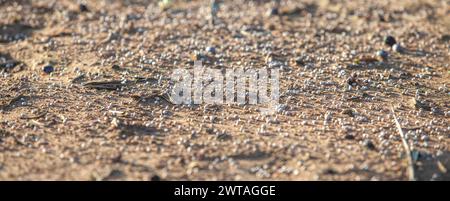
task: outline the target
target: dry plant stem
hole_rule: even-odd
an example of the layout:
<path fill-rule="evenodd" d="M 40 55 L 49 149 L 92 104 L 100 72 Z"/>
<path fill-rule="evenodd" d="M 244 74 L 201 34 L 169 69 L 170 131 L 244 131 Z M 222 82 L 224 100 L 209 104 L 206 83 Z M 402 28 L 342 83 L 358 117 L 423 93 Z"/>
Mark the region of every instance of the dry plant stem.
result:
<path fill-rule="evenodd" d="M 402 140 L 402 143 L 406 153 L 407 153 L 408 167 L 408 176 L 410 181 L 415 181 L 416 179 L 415 174 L 414 163 L 412 157 L 411 150 L 407 142 L 404 134 L 400 124 L 396 117 L 395 112 L 393 106 L 391 106 L 391 109 L 395 123 Z"/>

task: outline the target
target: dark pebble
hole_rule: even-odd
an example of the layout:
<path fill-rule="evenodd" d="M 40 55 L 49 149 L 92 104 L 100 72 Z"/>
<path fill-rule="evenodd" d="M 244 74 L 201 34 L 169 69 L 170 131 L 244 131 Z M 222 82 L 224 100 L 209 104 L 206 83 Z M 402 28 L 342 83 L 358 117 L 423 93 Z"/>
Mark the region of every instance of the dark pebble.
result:
<path fill-rule="evenodd" d="M 0 69 L 5 68 L 5 69 L 9 69 L 13 68 L 19 64 L 19 62 L 15 61 L 11 61 L 4 63 L 0 63 Z"/>
<path fill-rule="evenodd" d="M 206 61 L 207 59 L 206 55 L 199 53 L 195 53 L 191 55 L 192 60 L 195 61 Z"/>
<path fill-rule="evenodd" d="M 375 150 L 376 148 L 373 142 L 372 141 L 367 139 L 367 140 L 364 141 L 363 144 L 365 147 L 371 150 Z"/>
<path fill-rule="evenodd" d="M 384 61 L 386 61 L 387 60 L 389 55 L 386 51 L 382 50 L 380 50 L 377 52 L 377 56 L 380 58 Z"/>
<path fill-rule="evenodd" d="M 79 4 L 79 8 L 80 12 L 88 12 L 89 10 L 87 6 L 88 5 L 83 4 Z"/>
<path fill-rule="evenodd" d="M 48 74 L 52 73 L 54 71 L 54 67 L 52 65 L 48 65 L 43 67 L 43 71 Z"/>
<path fill-rule="evenodd" d="M 391 47 L 398 42 L 396 40 L 393 36 L 386 36 L 384 39 L 384 44 L 390 47 Z"/>
<path fill-rule="evenodd" d="M 401 45 L 400 44 L 396 44 L 392 46 L 392 50 L 395 52 L 402 53 L 403 51 L 403 49 Z"/>
<path fill-rule="evenodd" d="M 218 140 L 228 140 L 232 139 L 232 136 L 228 134 L 222 133 L 224 134 L 220 134 L 216 136 Z"/>
<path fill-rule="evenodd" d="M 356 86 L 358 84 L 357 81 L 357 74 L 352 74 L 347 80 L 347 84 L 351 86 Z"/>
<path fill-rule="evenodd" d="M 125 175 L 124 174 L 121 170 L 113 169 L 115 170 L 112 170 L 108 176 L 108 178 L 113 179 L 115 178 L 119 178 Z"/>
<path fill-rule="evenodd" d="M 354 140 L 355 139 L 354 135 L 350 134 L 347 134 L 343 137 L 347 140 Z"/>
<path fill-rule="evenodd" d="M 334 175 L 338 173 L 335 169 L 331 168 L 326 168 L 322 170 L 322 173 L 325 174 L 330 175 Z"/>
<path fill-rule="evenodd" d="M 276 7 L 272 8 L 271 8 L 268 13 L 270 17 L 271 16 L 279 15 L 279 11 L 278 8 L 274 8 Z"/>
<path fill-rule="evenodd" d="M 302 57 L 299 57 L 295 58 L 295 64 L 299 66 L 301 66 L 305 65 L 305 63 Z"/>
<path fill-rule="evenodd" d="M 154 175 L 149 179 L 152 181 L 160 181 L 161 180 L 159 176 L 158 175 Z"/>
<path fill-rule="evenodd" d="M 446 42 L 450 41 L 450 34 L 444 34 L 446 35 L 442 35 L 440 39 L 441 41 Z"/>
<path fill-rule="evenodd" d="M 120 66 L 116 64 L 115 63 L 112 67 L 112 69 L 117 70 L 121 69 L 120 68 Z"/>
<path fill-rule="evenodd" d="M 357 84 L 355 78 L 351 77 L 347 79 L 347 84 L 351 86 L 355 86 Z"/>
<path fill-rule="evenodd" d="M 386 22 L 386 20 L 383 13 L 378 13 L 378 18 L 380 22 Z"/>
<path fill-rule="evenodd" d="M 207 47 L 206 50 L 207 52 L 212 54 L 216 54 L 216 50 L 215 47 L 209 46 L 211 47 Z"/>
<path fill-rule="evenodd" d="M 343 111 L 342 114 L 345 114 L 351 117 L 354 117 L 354 114 L 352 109 L 347 109 Z"/>

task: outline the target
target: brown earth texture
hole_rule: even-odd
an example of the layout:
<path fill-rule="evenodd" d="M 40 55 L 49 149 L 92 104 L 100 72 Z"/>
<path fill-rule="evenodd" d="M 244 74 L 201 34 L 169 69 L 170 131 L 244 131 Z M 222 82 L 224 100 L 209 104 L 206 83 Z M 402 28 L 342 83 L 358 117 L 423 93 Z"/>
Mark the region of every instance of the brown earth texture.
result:
<path fill-rule="evenodd" d="M 450 2 L 445 0 L 395 0 L 363 1 L 325 0 L 313 1 L 282 0 L 279 4 L 270 0 L 247 1 L 243 0 L 220 1 L 215 18 L 211 13 L 212 2 L 200 0 L 153 1 L 139 0 L 102 0 L 90 1 L 62 0 L 0 0 L 0 180 L 413 180 L 450 180 Z M 280 97 L 275 114 L 262 115 L 260 105 L 206 104 L 175 105 L 168 95 L 172 86 L 170 77 L 175 68 L 193 70 L 195 60 L 201 60 L 205 67 L 224 70 L 240 68 L 279 69 Z M 393 36 L 398 44 L 393 48 L 385 44 L 387 36 Z"/>

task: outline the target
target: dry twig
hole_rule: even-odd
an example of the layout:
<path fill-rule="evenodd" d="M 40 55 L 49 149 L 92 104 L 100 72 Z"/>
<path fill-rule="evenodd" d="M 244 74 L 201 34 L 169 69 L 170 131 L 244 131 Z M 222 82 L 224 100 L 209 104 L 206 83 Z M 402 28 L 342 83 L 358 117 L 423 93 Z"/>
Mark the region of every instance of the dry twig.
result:
<path fill-rule="evenodd" d="M 415 174 L 414 163 L 411 150 L 408 144 L 402 129 L 400 124 L 395 114 L 395 112 L 393 107 L 391 104 L 391 111 L 393 115 L 394 120 L 396 124 L 396 126 L 401 137 L 404 149 L 407 154 L 408 166 L 408 172 L 409 180 L 412 181 L 416 180 Z"/>

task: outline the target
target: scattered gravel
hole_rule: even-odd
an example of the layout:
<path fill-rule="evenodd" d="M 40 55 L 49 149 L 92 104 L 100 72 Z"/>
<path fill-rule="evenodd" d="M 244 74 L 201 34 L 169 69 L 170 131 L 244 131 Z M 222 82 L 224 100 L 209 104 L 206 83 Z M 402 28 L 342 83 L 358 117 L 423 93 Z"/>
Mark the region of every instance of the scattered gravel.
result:
<path fill-rule="evenodd" d="M 0 180 L 222 180 L 407 180 L 401 139 L 396 130 L 390 111 L 393 107 L 411 146 L 428 157 L 417 157 L 417 175 L 420 180 L 440 179 L 449 180 L 449 174 L 441 171 L 450 167 L 448 89 L 449 76 L 448 1 L 310 1 L 244 1 L 217 1 L 216 6 L 209 1 L 147 1 L 141 0 L 80 2 L 43 0 L 20 4 L 11 0 L 0 4 L 0 136 Z M 226 71 L 237 68 L 280 69 L 280 101 L 271 105 L 277 113 L 265 116 L 260 113 L 265 105 L 173 105 L 169 95 L 173 86 L 170 76 L 174 69 L 181 68 L 191 70 L 199 60 L 206 67 Z M 444 168 L 436 166 L 438 159 Z"/>

